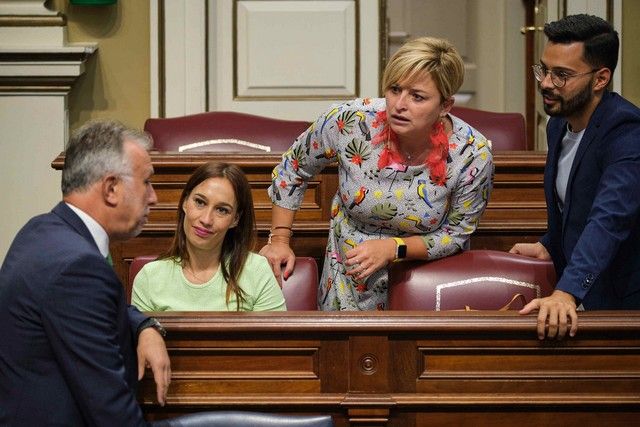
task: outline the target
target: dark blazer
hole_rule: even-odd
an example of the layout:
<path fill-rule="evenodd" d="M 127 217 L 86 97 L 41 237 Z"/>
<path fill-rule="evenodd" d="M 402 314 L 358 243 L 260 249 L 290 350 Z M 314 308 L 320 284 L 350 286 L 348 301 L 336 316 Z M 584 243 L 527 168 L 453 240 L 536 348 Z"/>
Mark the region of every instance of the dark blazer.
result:
<path fill-rule="evenodd" d="M 561 118 L 551 118 L 546 128 L 549 148 L 544 179 L 548 218 L 548 230 L 541 240 L 551 255 L 559 280 L 556 288 L 571 293 L 588 309 L 640 309 L 640 110 L 616 93 L 606 92 L 591 118 L 580 143 L 570 172 L 563 211 L 558 210 L 555 182 L 561 142 L 567 128 L 567 121 Z"/>
<path fill-rule="evenodd" d="M 139 312 L 127 306 L 123 288 L 112 268 L 100 253 L 90 233 L 79 217 L 65 203 L 60 203 L 50 213 L 34 217 L 19 231 L 10 248 L 0 271 L 0 392 L 0 425 L 41 426 L 136 426 L 145 424 L 135 393 L 137 380 L 136 334 L 138 325 L 146 318 Z"/>

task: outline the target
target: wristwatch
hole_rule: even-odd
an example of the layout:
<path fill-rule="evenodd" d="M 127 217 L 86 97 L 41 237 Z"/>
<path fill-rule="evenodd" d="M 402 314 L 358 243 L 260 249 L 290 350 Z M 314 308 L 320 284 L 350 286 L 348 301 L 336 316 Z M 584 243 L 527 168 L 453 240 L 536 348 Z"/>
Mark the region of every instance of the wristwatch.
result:
<path fill-rule="evenodd" d="M 396 248 L 396 254 L 395 258 L 396 260 L 400 260 L 406 258 L 407 254 L 407 246 L 404 240 L 400 238 L 396 237 L 393 237 L 397 245 Z"/>
<path fill-rule="evenodd" d="M 150 327 L 155 329 L 162 337 L 166 337 L 167 332 L 166 331 L 166 330 L 162 325 L 156 318 L 151 317 L 142 322 L 138 328 L 138 335 L 145 329 Z"/>

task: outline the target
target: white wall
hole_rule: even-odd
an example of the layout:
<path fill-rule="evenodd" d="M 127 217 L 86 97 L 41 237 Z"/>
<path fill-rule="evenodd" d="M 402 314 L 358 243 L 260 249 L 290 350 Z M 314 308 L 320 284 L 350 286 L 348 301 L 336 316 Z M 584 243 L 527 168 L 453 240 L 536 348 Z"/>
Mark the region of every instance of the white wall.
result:
<path fill-rule="evenodd" d="M 2 197 L 2 227 L 0 227 L 0 260 L 4 260 L 7 251 L 16 233 L 32 216 L 48 211 L 61 199 L 60 184 L 60 172 L 51 169 L 51 162 L 64 148 L 63 142 L 67 137 L 65 97 L 60 95 L 50 95 L 16 96 L 0 94 L 0 127 L 1 131 L 0 154 L 0 162 Z"/>

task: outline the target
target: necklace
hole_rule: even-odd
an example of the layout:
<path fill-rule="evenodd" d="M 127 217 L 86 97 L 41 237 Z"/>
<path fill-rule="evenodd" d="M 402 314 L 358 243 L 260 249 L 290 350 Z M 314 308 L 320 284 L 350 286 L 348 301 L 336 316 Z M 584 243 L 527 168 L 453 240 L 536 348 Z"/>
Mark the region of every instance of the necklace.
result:
<path fill-rule="evenodd" d="M 207 271 L 203 271 L 198 274 L 197 275 L 195 271 L 190 265 L 184 267 L 183 270 L 187 279 L 197 284 L 203 284 L 209 281 L 213 276 L 207 278 L 209 275 Z M 200 275 L 200 274 L 204 274 L 204 278 Z"/>
<path fill-rule="evenodd" d="M 410 161 L 415 160 L 417 161 L 422 158 L 424 154 L 428 151 L 428 148 L 425 148 L 415 155 L 414 155 L 409 152 L 403 150 L 402 153 L 407 162 L 412 162 Z"/>

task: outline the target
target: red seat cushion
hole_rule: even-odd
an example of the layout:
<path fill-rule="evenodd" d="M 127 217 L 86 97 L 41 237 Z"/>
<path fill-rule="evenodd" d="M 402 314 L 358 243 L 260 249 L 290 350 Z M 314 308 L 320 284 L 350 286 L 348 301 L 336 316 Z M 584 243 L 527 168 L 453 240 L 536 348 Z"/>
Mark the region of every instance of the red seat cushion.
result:
<path fill-rule="evenodd" d="M 544 261 L 505 252 L 486 250 L 469 250 L 447 257 L 429 262 L 417 261 L 395 263 L 390 269 L 389 288 L 389 308 L 393 310 L 461 310 L 467 306 L 473 309 L 496 310 L 506 305 L 515 294 L 522 294 L 527 302 L 535 298 L 551 295 L 556 282 L 555 270 L 551 261 Z M 510 309 L 522 309 L 522 303 L 515 301 Z"/>

